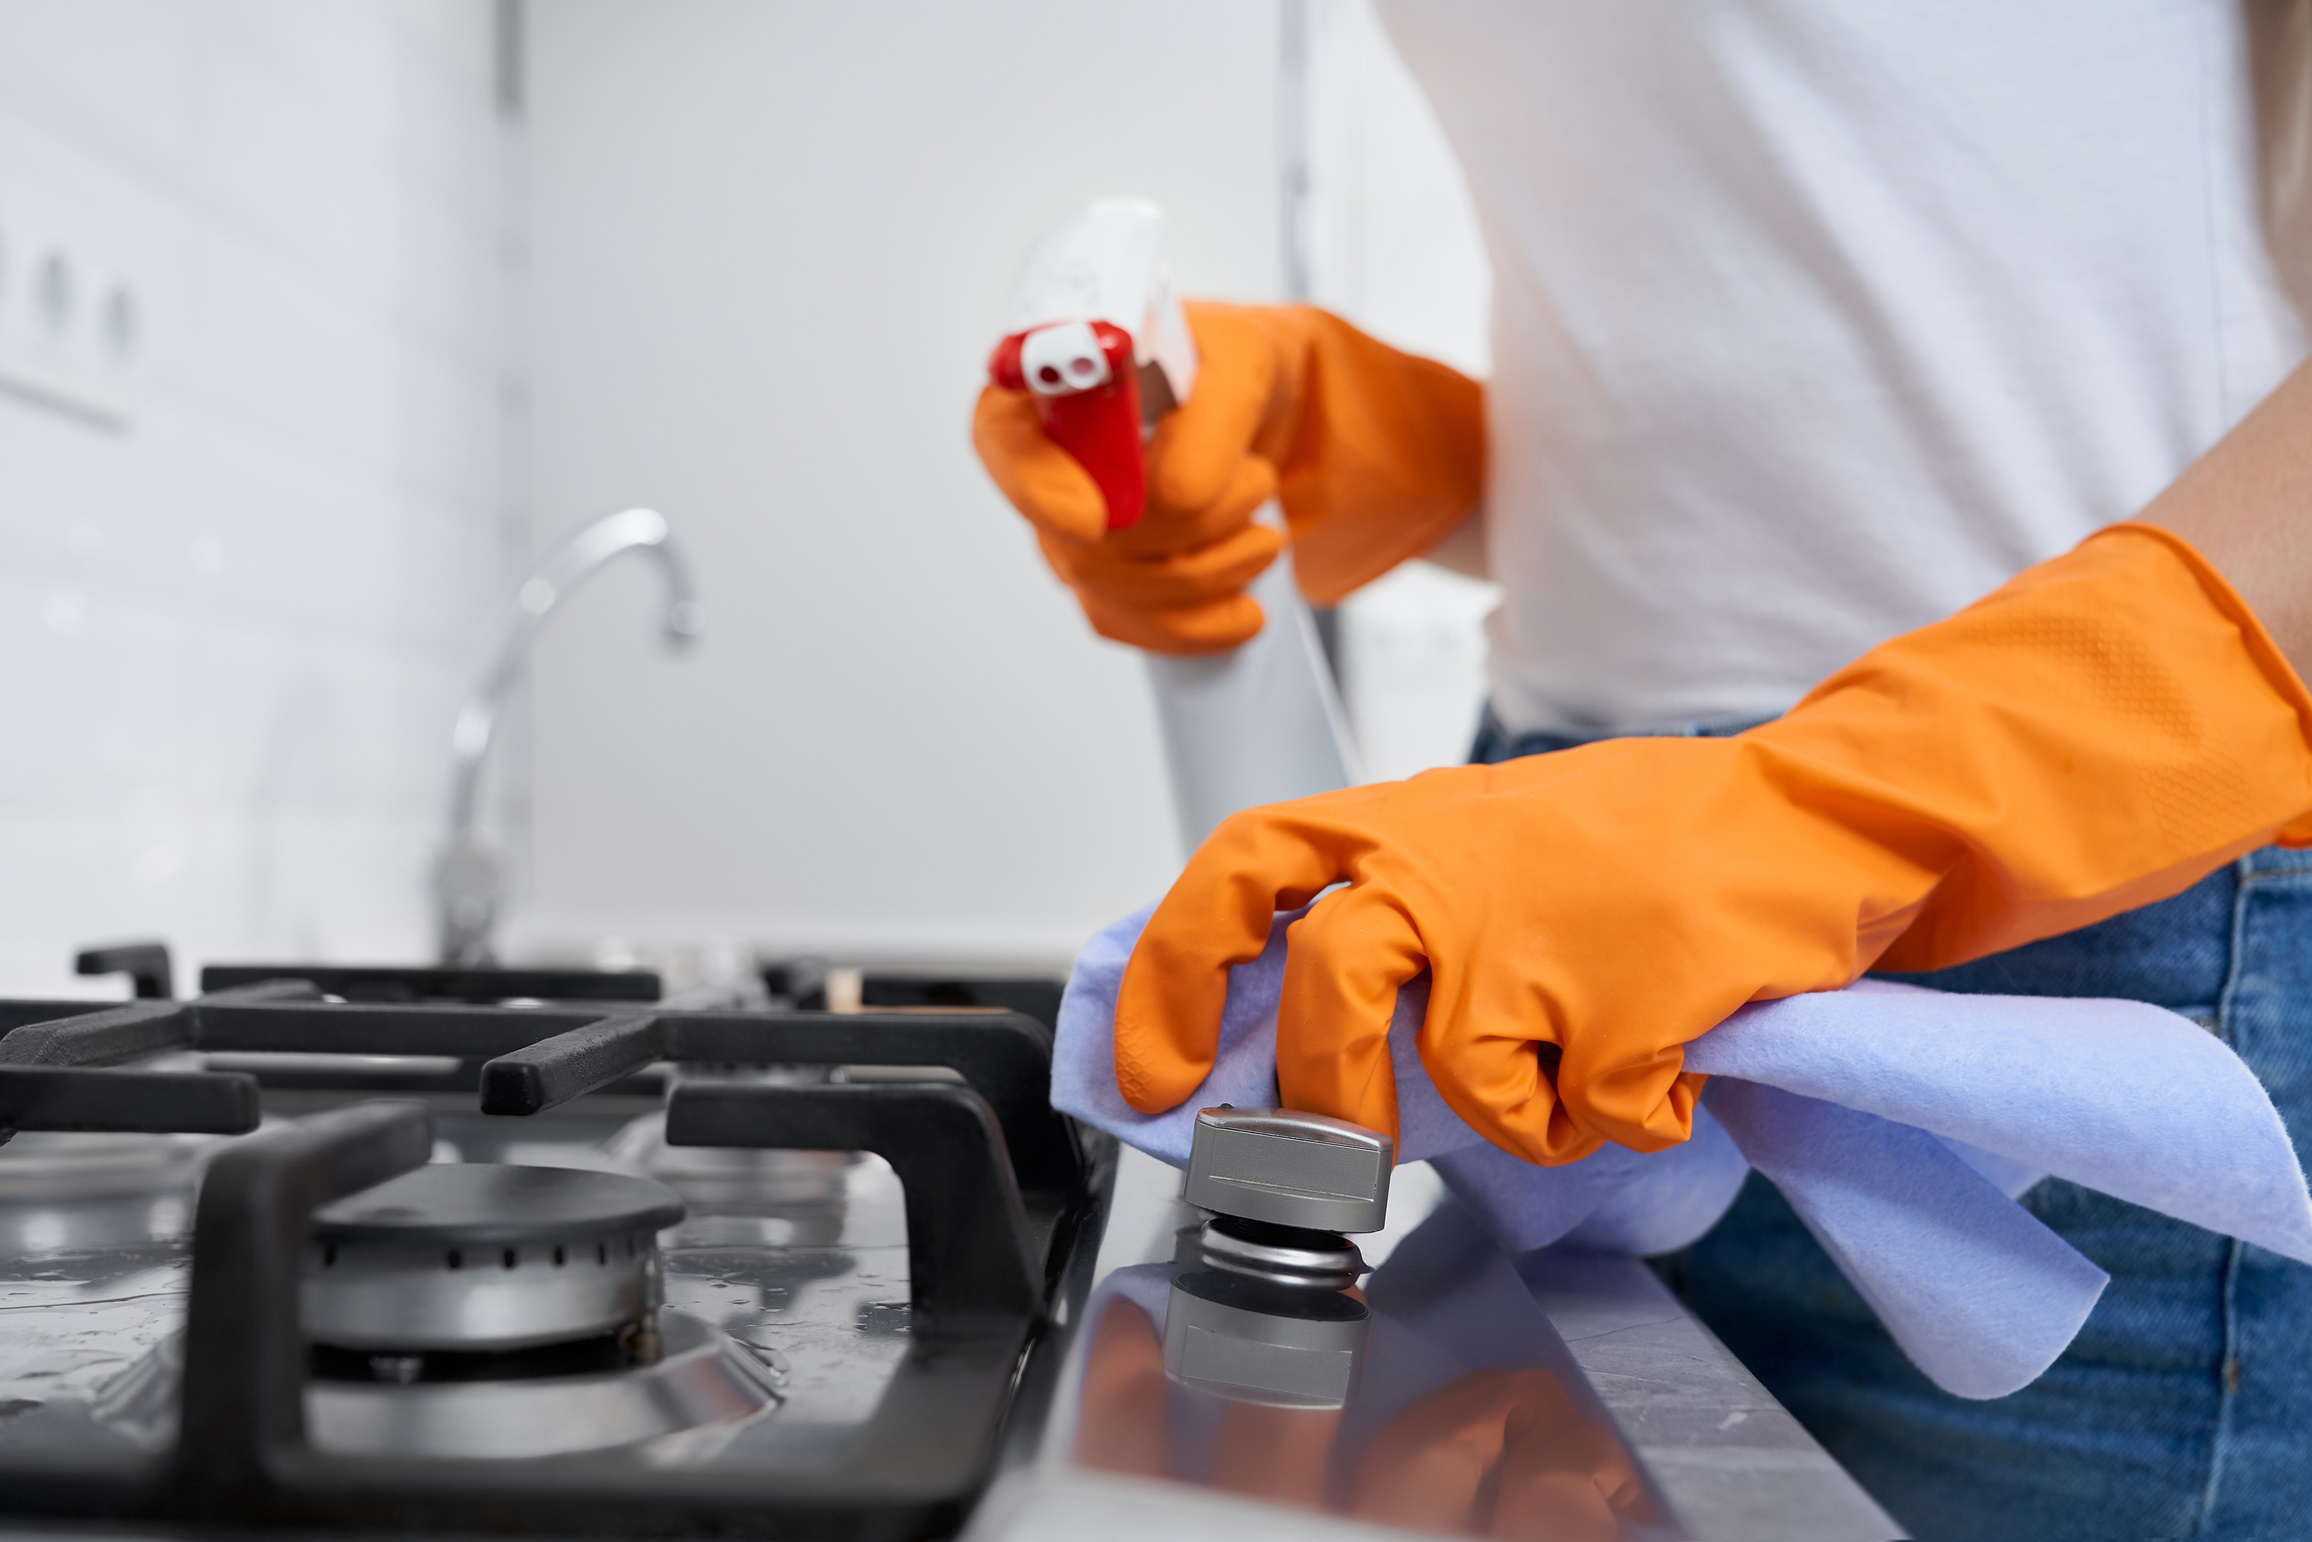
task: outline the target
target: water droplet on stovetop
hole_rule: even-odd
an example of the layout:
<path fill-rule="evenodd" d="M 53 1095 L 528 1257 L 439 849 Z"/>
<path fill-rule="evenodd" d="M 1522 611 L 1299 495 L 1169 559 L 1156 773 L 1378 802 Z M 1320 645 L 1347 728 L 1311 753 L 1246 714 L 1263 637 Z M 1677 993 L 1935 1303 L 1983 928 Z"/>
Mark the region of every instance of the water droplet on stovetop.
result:
<path fill-rule="evenodd" d="M 857 1316 L 857 1329 L 863 1334 L 875 1337 L 896 1337 L 909 1333 L 910 1304 L 904 1300 L 861 1303 Z"/>

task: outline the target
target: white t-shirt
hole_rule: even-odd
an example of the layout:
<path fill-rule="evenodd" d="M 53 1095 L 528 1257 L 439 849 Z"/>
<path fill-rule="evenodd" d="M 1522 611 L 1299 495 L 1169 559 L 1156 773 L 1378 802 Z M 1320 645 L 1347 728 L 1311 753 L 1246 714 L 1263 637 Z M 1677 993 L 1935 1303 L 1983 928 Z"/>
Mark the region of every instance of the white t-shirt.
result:
<path fill-rule="evenodd" d="M 1493 704 L 1508 727 L 1641 727 L 1768 716 L 1879 640 L 1940 618 L 2143 504 L 2275 385 L 2304 351 L 2302 328 L 2276 284 L 2262 235 L 2240 0 L 1555 0 L 1383 0 L 1383 20 L 1442 123 L 1469 180 L 1494 269 L 1489 559 L 1508 596 L 1491 623 Z"/>

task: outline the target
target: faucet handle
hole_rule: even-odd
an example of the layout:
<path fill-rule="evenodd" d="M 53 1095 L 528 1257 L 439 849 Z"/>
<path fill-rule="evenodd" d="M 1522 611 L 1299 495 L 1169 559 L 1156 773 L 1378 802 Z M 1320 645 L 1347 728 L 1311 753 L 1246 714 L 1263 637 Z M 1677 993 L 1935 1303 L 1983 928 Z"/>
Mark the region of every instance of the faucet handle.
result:
<path fill-rule="evenodd" d="M 1285 1109 L 1238 1109 L 1226 1104 L 1198 1111 L 1183 1197 L 1189 1204 L 1243 1219 L 1336 1233 L 1372 1232 L 1385 1226 L 1388 1190 L 1394 1161 L 1394 1142 L 1389 1136 L 1331 1117 Z"/>

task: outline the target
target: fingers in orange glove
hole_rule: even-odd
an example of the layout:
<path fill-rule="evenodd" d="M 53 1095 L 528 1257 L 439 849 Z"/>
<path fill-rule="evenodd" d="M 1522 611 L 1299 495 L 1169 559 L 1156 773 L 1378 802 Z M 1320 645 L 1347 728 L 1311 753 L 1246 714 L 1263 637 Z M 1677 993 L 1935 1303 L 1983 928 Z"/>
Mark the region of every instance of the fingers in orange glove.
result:
<path fill-rule="evenodd" d="M 1394 1130 L 1384 1035 L 1397 989 L 1425 965 L 1432 981 L 1419 1052 L 1446 1103 L 1503 1149 L 1544 1164 L 1579 1159 L 1607 1138 L 1650 1151 L 1686 1138 L 1700 1079 L 1684 1072 L 1682 1046 L 1747 1002 L 1845 986 L 1869 968 L 1936 969 L 2086 925 L 2170 894 L 2265 841 L 2312 835 L 2312 700 L 2250 612 L 2189 545 L 2161 530 L 2122 525 L 2027 573 L 1954 618 L 1891 641 L 1831 678 L 1778 721 L 1734 738 L 1617 740 L 1489 767 L 1458 768 L 1241 813 L 1216 830 L 1154 913 L 1125 971 L 1116 1011 L 1118 1087 L 1144 1113 L 1177 1105 L 1209 1071 L 1228 969 L 1260 952 L 1271 917 L 1343 882 L 1292 929 L 1277 1031 L 1280 1088 L 1288 1105 Z"/>
<path fill-rule="evenodd" d="M 1241 461 L 1234 481 L 1209 508 L 1155 527 L 1149 521 L 1090 543 L 1039 530 L 1038 541 L 1050 566 L 1074 591 L 1096 631 L 1110 639 L 1166 653 L 1191 654 L 1217 651 L 1247 642 L 1263 625 L 1262 609 L 1246 592 L 1251 581 L 1275 561 L 1284 537 L 1271 526 L 1253 523 L 1250 515 L 1273 494 L 1274 476 L 1263 461 Z M 1194 536 L 1199 544 L 1180 545 L 1180 536 Z"/>
<path fill-rule="evenodd" d="M 1261 606 L 1242 593 L 1219 600 L 1168 609 L 1149 609 L 1125 606 L 1093 592 L 1079 590 L 1076 595 L 1088 621 L 1099 636 L 1151 652 L 1180 656 L 1211 654 L 1237 647 L 1258 634 L 1265 622 Z"/>
<path fill-rule="evenodd" d="M 1484 465 L 1481 388 L 1449 368 L 1393 350 L 1324 312 L 1305 307 L 1243 307 L 1193 303 L 1184 308 L 1201 356 L 1191 399 L 1160 421 L 1148 445 L 1149 501 L 1138 524 L 1107 533 L 1104 503 L 1087 473 L 1043 434 L 1028 393 L 983 389 L 974 415 L 973 444 L 1003 493 L 1036 528 L 1044 551 L 1103 635 L 1166 653 L 1199 653 L 1237 645 L 1258 631 L 1261 611 L 1242 592 L 1256 571 L 1209 556 L 1184 564 L 1196 573 L 1198 593 L 1182 598 L 1178 584 L 1146 585 L 1133 561 L 1180 558 L 1242 533 L 1261 504 L 1277 497 L 1291 532 L 1303 592 L 1324 605 L 1437 541 L 1475 508 Z"/>
<path fill-rule="evenodd" d="M 1199 365 L 1195 386 L 1187 402 L 1159 420 L 1147 448 L 1149 501 L 1162 514 L 1180 515 L 1208 507 L 1230 490 L 1247 458 L 1259 457 L 1273 471 L 1279 458 L 1258 442 L 1296 403 L 1279 396 L 1286 362 L 1280 357 L 1278 339 L 1252 319 L 1263 310 L 1189 302 L 1183 310 L 1198 349 Z"/>
<path fill-rule="evenodd" d="M 1258 957 L 1266 945 L 1274 913 L 1299 907 L 1345 876 L 1330 839 L 1336 803 L 1369 801 L 1374 792 L 1360 788 L 1232 815 L 1199 847 L 1153 914 L 1127 962 L 1114 1015 L 1118 1088 L 1133 1107 L 1153 1114 L 1179 1105 L 1202 1083 L 1216 1061 L 1219 1021 L 1226 997 L 1229 969 Z M 1354 1120 L 1348 1111 L 1323 1110 Z M 1371 1126 L 1394 1133 L 1394 1124 Z"/>
<path fill-rule="evenodd" d="M 1241 595 L 1248 583 L 1275 560 L 1284 543 L 1281 534 L 1268 526 L 1246 525 L 1203 546 L 1150 557 L 1134 557 L 1106 544 L 1072 547 L 1053 537 L 1040 537 L 1047 560 L 1064 580 L 1079 590 L 1091 590 L 1124 606 L 1159 609 L 1199 604 Z"/>
<path fill-rule="evenodd" d="M 1002 493 L 1039 530 L 1081 541 L 1096 541 L 1107 528 L 1104 497 L 1083 466 L 1044 434 L 1029 392 L 982 388 L 973 414 L 972 437 L 976 453 Z"/>
<path fill-rule="evenodd" d="M 1590 1154 L 1606 1138 L 1560 1094 L 1577 1089 L 1609 1110 L 1639 1112 L 1614 1138 L 1655 1150 L 1684 1138 L 1701 1078 L 1681 1076 L 1681 1058 L 1632 1051 L 1645 1026 L 1578 1041 L 1566 1025 L 1588 1014 L 1578 960 L 1608 960 L 1611 987 L 1648 988 L 1676 998 L 1703 992 L 1712 1024 L 1748 999 L 1740 980 L 1700 981 L 1660 959 L 1630 985 L 1622 955 L 1655 929 L 1568 882 L 1565 873 L 1600 873 L 1629 843 L 1619 823 L 1585 808 L 1601 797 L 1609 809 L 1646 805 L 1651 774 L 1630 762 L 1720 741 L 1628 741 L 1493 767 L 1456 768 L 1237 813 L 1208 837 L 1153 914 L 1128 962 L 1115 1009 L 1118 1087 L 1144 1113 L 1178 1105 L 1211 1071 L 1229 968 L 1259 955 L 1275 912 L 1296 908 L 1335 884 L 1290 931 L 1277 1032 L 1278 1083 L 1284 1103 L 1396 1134 L 1395 1088 L 1386 1040 L 1398 990 L 1426 968 L 1432 989 L 1419 1049 L 1441 1095 L 1475 1129 L 1528 1160 L 1559 1164 Z M 1528 884 L 1521 849 L 1542 844 L 1535 823 L 1553 828 L 1555 854 Z M 1565 1050 L 1554 1076 L 1535 1046 Z M 1674 935 L 1678 922 L 1661 915 L 1662 934 Z"/>
<path fill-rule="evenodd" d="M 1274 341 L 1249 321 L 1229 315 L 1192 325 L 1202 355 L 1197 385 L 1189 400 L 1160 420 L 1148 446 L 1150 506 L 1139 523 L 1116 535 L 1136 535 L 1141 551 L 1157 551 L 1207 540 L 1245 519 L 1276 490 L 1273 468 L 1264 466 L 1266 481 L 1250 501 L 1235 492 L 1270 408 L 1278 371 Z M 973 420 L 973 446 L 1006 497 L 1040 532 L 1094 544 L 1107 534 L 1105 503 L 1090 476 L 1074 458 L 1045 436 L 1030 393 L 987 386 L 980 392 Z M 1206 512 L 1225 500 L 1225 511 Z"/>
<path fill-rule="evenodd" d="M 1333 1023 L 1338 1031 L 1323 1041 L 1307 1035 L 1278 1040 L 1279 1090 L 1289 1108 L 1355 1110 L 1338 1116 L 1395 1137 L 1398 1128 L 1395 1080 L 1387 1037 L 1398 991 L 1427 968 L 1426 949 L 1402 899 L 1384 881 L 1347 887 L 1320 899 L 1289 931 L 1281 1011 L 1298 1021 Z"/>
<path fill-rule="evenodd" d="M 1245 532 L 1261 508 L 1276 496 L 1275 471 L 1263 460 L 1248 457 L 1238 462 L 1231 476 L 1216 497 L 1204 506 L 1173 508 L 1150 501 L 1159 516 L 1105 536 L 1094 548 L 1129 558 L 1160 557 L 1179 553 Z"/>

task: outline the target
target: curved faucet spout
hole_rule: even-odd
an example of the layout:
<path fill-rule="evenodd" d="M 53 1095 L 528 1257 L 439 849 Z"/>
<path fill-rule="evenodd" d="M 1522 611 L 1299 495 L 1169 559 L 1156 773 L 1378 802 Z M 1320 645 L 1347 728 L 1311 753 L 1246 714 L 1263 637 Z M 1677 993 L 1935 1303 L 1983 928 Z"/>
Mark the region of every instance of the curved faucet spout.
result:
<path fill-rule="evenodd" d="M 501 703 L 540 628 L 567 596 L 607 564 L 629 551 L 644 553 L 657 562 L 666 583 L 660 630 L 669 647 L 685 647 L 703 631 L 704 613 L 665 519 L 653 509 L 636 508 L 603 517 L 553 549 L 500 606 L 478 655 L 478 666 L 454 727 L 447 839 L 435 866 L 434 883 L 442 956 L 446 963 L 487 962 L 500 899 L 497 862 L 475 833 L 479 788 Z"/>

